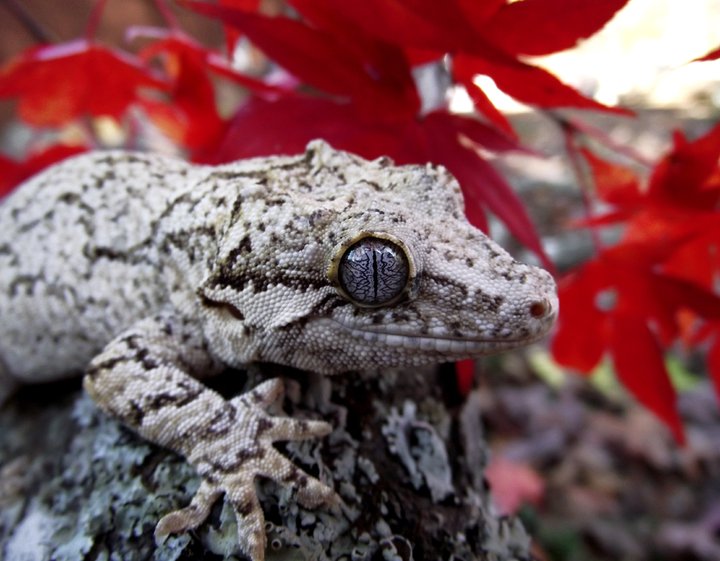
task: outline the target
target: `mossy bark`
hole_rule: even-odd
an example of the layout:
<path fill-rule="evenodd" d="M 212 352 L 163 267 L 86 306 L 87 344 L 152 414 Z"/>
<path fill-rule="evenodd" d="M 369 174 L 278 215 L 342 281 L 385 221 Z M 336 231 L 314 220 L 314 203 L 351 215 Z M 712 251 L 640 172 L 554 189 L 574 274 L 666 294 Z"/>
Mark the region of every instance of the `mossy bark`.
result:
<path fill-rule="evenodd" d="M 487 455 L 477 399 L 461 400 L 453 386 L 453 373 L 443 368 L 328 378 L 292 372 L 287 380 L 287 395 L 283 408 L 287 414 L 326 419 L 336 428 L 325 440 L 283 444 L 282 449 L 299 466 L 334 486 L 344 502 L 338 510 L 303 510 L 293 499 L 293 490 L 269 481 L 257 481 L 269 529 L 267 561 L 314 560 L 350 561 L 399 560 L 505 561 L 530 559 L 529 538 L 518 520 L 494 514 L 482 474 Z M 172 537 L 159 546 L 152 537 L 155 524 L 164 513 L 188 503 L 200 480 L 179 456 L 147 443 L 98 410 L 76 384 L 25 389 L 0 410 L 0 557 L 7 561 L 154 560 L 243 559 L 236 549 L 235 519 L 220 500 L 207 523 L 195 532 Z M 229 372 L 211 384 L 229 396 L 270 377 L 289 373 L 273 366 L 248 372 Z"/>

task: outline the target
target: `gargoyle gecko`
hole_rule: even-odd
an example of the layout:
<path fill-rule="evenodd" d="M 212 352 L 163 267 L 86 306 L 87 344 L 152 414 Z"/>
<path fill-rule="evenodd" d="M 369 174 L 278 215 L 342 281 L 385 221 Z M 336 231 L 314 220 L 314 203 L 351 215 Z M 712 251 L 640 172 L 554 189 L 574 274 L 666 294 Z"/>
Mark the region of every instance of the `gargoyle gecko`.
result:
<path fill-rule="evenodd" d="M 254 489 L 258 474 L 296 487 L 298 502 L 310 508 L 336 500 L 332 489 L 302 472 L 273 447 L 273 441 L 320 437 L 332 431 L 328 423 L 271 416 L 264 410 L 282 394 L 282 383 L 275 378 L 244 394 L 227 401 L 200 381 L 223 370 L 260 360 L 326 374 L 454 361 L 524 345 L 545 335 L 558 311 L 555 282 L 547 272 L 518 262 L 465 220 L 460 186 L 443 167 L 395 165 L 385 157 L 370 162 L 315 140 L 300 156 L 257 158 L 215 167 L 194 165 L 157 155 L 116 151 L 95 152 L 69 159 L 35 176 L 0 204 L 0 403 L 18 383 L 42 382 L 85 371 L 84 387 L 100 407 L 150 441 L 180 453 L 193 465 L 203 480 L 189 507 L 165 515 L 156 526 L 156 537 L 192 529 L 203 523 L 215 501 L 224 493 L 238 517 L 240 548 L 255 561 L 265 558 L 264 516 Z"/>

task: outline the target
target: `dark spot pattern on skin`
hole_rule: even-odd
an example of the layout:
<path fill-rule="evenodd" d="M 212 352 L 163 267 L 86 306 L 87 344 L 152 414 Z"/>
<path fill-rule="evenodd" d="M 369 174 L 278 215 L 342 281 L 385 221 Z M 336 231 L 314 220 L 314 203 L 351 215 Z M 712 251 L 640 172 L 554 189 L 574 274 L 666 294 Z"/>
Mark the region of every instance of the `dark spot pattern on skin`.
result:
<path fill-rule="evenodd" d="M 194 199 L 192 193 L 183 193 L 178 196 L 167 205 L 163 211 L 159 216 L 157 222 L 160 223 L 165 218 L 171 215 L 175 208 L 180 205 L 192 203 Z"/>
<path fill-rule="evenodd" d="M 438 274 L 429 274 L 425 273 L 424 277 L 427 281 L 436 283 L 438 285 L 448 288 L 452 287 L 456 294 L 455 299 L 464 300 L 468 294 L 468 290 L 466 286 L 460 282 L 456 280 L 446 276 Z"/>
<path fill-rule="evenodd" d="M 268 419 L 263 417 L 258 420 L 256 428 L 256 438 L 260 437 L 264 433 L 268 430 L 273 427 L 273 423 Z"/>
<path fill-rule="evenodd" d="M 155 395 L 148 401 L 147 406 L 148 410 L 152 411 L 156 411 L 170 404 L 174 404 L 178 397 L 167 393 L 160 393 Z"/>
<path fill-rule="evenodd" d="M 283 206 L 287 203 L 287 199 L 279 197 L 274 197 L 270 198 L 267 198 L 265 201 L 266 206 L 271 207 L 279 206 Z"/>
<path fill-rule="evenodd" d="M 297 480 L 300 475 L 300 471 L 296 466 L 292 466 L 288 473 L 287 473 L 283 479 L 283 482 L 293 482 L 297 481 Z"/>
<path fill-rule="evenodd" d="M 260 446 L 254 446 L 250 448 L 238 450 L 236 454 L 236 462 L 226 467 L 226 471 L 229 472 L 237 471 L 240 466 L 250 460 L 258 460 L 263 458 L 266 454 L 265 449 Z"/>
<path fill-rule="evenodd" d="M 86 370 L 86 375 L 91 379 L 96 379 L 98 375 L 106 373 L 112 370 L 116 366 L 122 363 L 134 361 L 134 356 L 122 356 L 120 357 L 115 357 L 91 364 Z"/>
<path fill-rule="evenodd" d="M 176 387 L 184 392 L 177 395 L 173 395 L 169 393 L 161 393 L 154 396 L 150 403 L 151 407 L 159 408 L 171 405 L 177 408 L 183 407 L 195 401 L 205 389 L 189 387 L 181 382 Z"/>
<path fill-rule="evenodd" d="M 260 267 L 253 267 L 244 262 L 231 264 L 227 258 L 207 281 L 207 286 L 214 288 L 230 287 L 239 292 L 251 284 L 254 292 L 258 294 L 276 286 L 283 286 L 300 291 L 317 290 L 329 286 L 329 282 L 323 275 L 309 276 L 315 271 L 307 271 L 287 268 L 283 269 L 276 267 L 271 267 L 264 270 Z"/>
<path fill-rule="evenodd" d="M 226 436 L 231 429 L 237 415 L 237 411 L 229 402 L 225 402 L 223 407 L 220 407 L 215 413 L 213 417 L 205 427 L 201 427 L 196 436 L 197 440 L 214 440 Z M 194 427 L 190 430 L 196 430 Z"/>
<path fill-rule="evenodd" d="M 478 291 L 476 298 L 477 306 L 481 309 L 486 310 L 491 313 L 497 313 L 504 302 L 505 301 L 505 297 L 501 295 L 493 296 L 487 294 L 480 291 Z"/>
<path fill-rule="evenodd" d="M 360 181 L 362 182 L 361 183 L 365 184 L 371 187 L 374 191 L 378 192 L 382 192 L 384 190 L 383 189 L 378 183 L 364 179 Z"/>
<path fill-rule="evenodd" d="M 137 427 L 141 426 L 143 420 L 145 416 L 145 410 L 140 406 L 133 400 L 129 401 L 130 408 L 130 412 L 126 415 L 124 419 L 130 426 Z"/>
<path fill-rule="evenodd" d="M 60 195 L 57 199 L 58 202 L 66 204 L 73 204 L 81 202 L 81 196 L 77 193 L 70 192 L 68 193 L 64 193 Z"/>
<path fill-rule="evenodd" d="M 214 300 L 201 293 L 199 296 L 202 305 L 208 308 L 222 309 L 235 319 L 241 321 L 245 319 L 245 317 L 241 310 L 229 302 Z"/>
<path fill-rule="evenodd" d="M 242 196 L 238 195 L 234 201 L 231 208 L 230 219 L 231 223 L 237 222 L 239 217 L 242 213 L 242 205 L 244 201 Z"/>
<path fill-rule="evenodd" d="M 45 279 L 42 275 L 17 275 L 11 282 L 8 287 L 8 294 L 11 296 L 16 296 L 21 294 L 21 289 L 25 288 L 24 294 L 33 294 L 36 284 L 43 284 Z"/>
<path fill-rule="evenodd" d="M 236 501 L 232 503 L 235 512 L 241 517 L 247 517 L 256 510 L 256 506 L 254 505 L 252 501 Z"/>
<path fill-rule="evenodd" d="M 150 354 L 149 350 L 145 348 L 142 348 L 137 351 L 135 358 L 142 366 L 146 371 L 153 370 L 157 368 L 159 364 Z"/>

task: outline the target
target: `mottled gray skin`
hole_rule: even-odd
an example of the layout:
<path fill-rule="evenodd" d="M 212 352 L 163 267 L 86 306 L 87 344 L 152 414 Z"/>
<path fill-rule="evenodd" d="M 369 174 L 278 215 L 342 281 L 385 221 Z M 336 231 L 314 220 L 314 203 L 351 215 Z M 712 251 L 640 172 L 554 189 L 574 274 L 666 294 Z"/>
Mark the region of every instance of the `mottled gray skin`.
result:
<path fill-rule="evenodd" d="M 555 283 L 547 272 L 518 262 L 466 221 L 459 186 L 444 169 L 430 166 L 394 166 L 388 158 L 370 162 L 315 141 L 302 156 L 253 159 L 217 167 L 197 166 L 151 154 L 100 151 L 68 160 L 31 179 L 2 203 L 0 217 L 0 399 L 17 382 L 39 382 L 85 371 L 84 386 L 100 407 L 148 439 L 184 455 L 204 480 L 190 506 L 163 517 L 156 530 L 157 537 L 194 528 L 204 521 L 217 498 L 224 492 L 239 518 L 239 547 L 256 561 L 263 559 L 265 546 L 264 520 L 253 483 L 257 475 L 296 485 L 298 502 L 310 507 L 336 500 L 331 488 L 301 472 L 273 448 L 272 442 L 321 436 L 331 431 L 327 423 L 270 416 L 263 410 L 282 395 L 282 383 L 273 379 L 228 402 L 197 380 L 225 369 L 261 360 L 329 374 L 355 370 L 436 363 L 477 356 L 526 344 L 543 336 L 556 319 Z M 371 305 L 357 301 L 340 279 L 346 250 L 364 237 L 391 244 L 406 265 L 401 291 L 393 299 Z"/>

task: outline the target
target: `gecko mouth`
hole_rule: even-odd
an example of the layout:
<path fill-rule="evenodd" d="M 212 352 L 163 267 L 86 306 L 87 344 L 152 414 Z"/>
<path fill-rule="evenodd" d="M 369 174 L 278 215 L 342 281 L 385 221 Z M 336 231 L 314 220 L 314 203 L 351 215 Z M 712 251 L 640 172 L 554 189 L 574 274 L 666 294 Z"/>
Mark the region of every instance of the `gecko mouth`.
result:
<path fill-rule="evenodd" d="M 519 338 L 467 338 L 431 335 L 424 335 L 393 332 L 387 332 L 351 327 L 336 321 L 334 322 L 355 338 L 362 339 L 370 343 L 392 347 L 404 348 L 409 350 L 438 352 L 450 355 L 459 355 L 463 356 L 485 354 L 514 348 L 528 344 L 541 339 L 546 334 L 544 330 L 535 334 Z"/>

